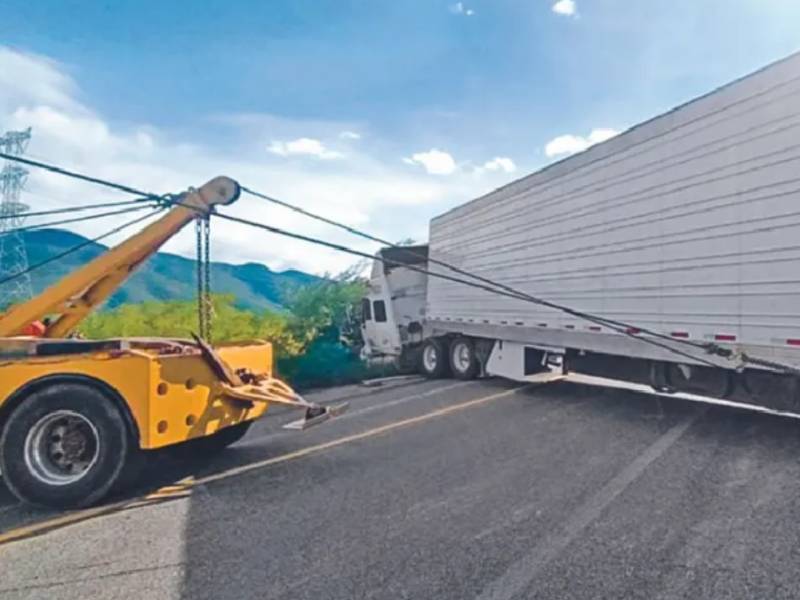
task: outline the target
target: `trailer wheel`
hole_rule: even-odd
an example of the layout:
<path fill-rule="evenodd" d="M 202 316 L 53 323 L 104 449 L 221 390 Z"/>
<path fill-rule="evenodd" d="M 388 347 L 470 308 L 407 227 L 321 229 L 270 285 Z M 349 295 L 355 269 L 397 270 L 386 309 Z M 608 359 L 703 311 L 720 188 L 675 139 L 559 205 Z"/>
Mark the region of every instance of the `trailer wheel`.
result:
<path fill-rule="evenodd" d="M 15 496 L 28 503 L 57 508 L 74 508 L 93 504 L 106 495 L 119 480 L 128 455 L 130 440 L 123 417 L 113 401 L 101 392 L 89 386 L 69 383 L 51 385 L 32 393 L 9 416 L 0 439 L 0 469 L 7 485 Z"/>
<path fill-rule="evenodd" d="M 420 372 L 425 376 L 429 378 L 441 378 L 447 376 L 449 368 L 447 342 L 441 338 L 429 338 L 423 345 L 420 355 Z"/>
<path fill-rule="evenodd" d="M 480 367 L 476 354 L 474 342 L 470 339 L 466 337 L 459 337 L 451 343 L 449 356 L 450 360 L 450 365 L 452 372 L 456 378 L 464 380 L 469 380 L 477 377 Z"/>

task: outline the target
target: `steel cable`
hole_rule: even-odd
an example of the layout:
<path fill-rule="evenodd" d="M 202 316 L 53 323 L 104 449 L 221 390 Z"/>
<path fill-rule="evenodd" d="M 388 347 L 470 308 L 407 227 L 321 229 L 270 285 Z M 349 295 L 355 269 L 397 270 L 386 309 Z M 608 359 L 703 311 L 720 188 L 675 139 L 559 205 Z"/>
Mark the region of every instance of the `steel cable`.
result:
<path fill-rule="evenodd" d="M 496 294 L 541 305 L 604 326 L 623 334 L 664 349 L 672 353 L 716 367 L 721 366 L 655 340 L 662 339 L 724 358 L 734 358 L 734 351 L 712 343 L 701 343 L 676 338 L 618 321 L 583 312 L 527 294 L 491 280 L 468 272 L 442 261 L 425 259 L 429 261 L 484 283 L 477 283 L 386 259 L 317 238 L 303 235 L 231 215 L 213 212 L 216 217 L 261 229 L 279 235 L 330 248 L 342 252 L 399 266 L 404 266 L 433 277 L 437 277 L 477 288 Z M 0 157 L 127 193 L 145 197 L 167 205 L 181 205 L 202 214 L 209 214 L 202 209 L 186 204 L 169 195 L 157 195 L 125 185 L 71 171 L 49 164 L 0 153 Z M 281 205 L 304 215 L 340 228 L 360 237 L 397 248 L 402 247 L 342 224 L 309 212 L 291 204 L 242 187 L 243 191 Z M 755 364 L 798 375 L 800 370 L 790 365 L 750 357 L 743 353 L 736 355 L 743 363 Z M 409 251 L 413 255 L 419 258 L 425 257 Z"/>

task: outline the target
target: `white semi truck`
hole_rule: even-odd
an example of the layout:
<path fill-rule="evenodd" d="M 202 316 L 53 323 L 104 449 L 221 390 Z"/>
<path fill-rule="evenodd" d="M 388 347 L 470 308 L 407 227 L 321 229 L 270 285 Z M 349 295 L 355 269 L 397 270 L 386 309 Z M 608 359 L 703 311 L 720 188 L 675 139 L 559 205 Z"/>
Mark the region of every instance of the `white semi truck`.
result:
<path fill-rule="evenodd" d="M 363 328 L 366 355 L 395 357 L 405 369 L 415 367 L 428 376 L 470 378 L 485 374 L 524 380 L 556 357 L 566 370 L 648 384 L 662 391 L 684 391 L 795 412 L 800 411 L 800 70 L 800 54 L 795 54 L 546 168 L 442 214 L 431 221 L 428 246 L 382 249 L 373 267 L 369 294 L 363 301 Z M 439 274 L 466 280 L 465 273 L 601 318 L 593 321 L 540 304 L 433 276 Z"/>

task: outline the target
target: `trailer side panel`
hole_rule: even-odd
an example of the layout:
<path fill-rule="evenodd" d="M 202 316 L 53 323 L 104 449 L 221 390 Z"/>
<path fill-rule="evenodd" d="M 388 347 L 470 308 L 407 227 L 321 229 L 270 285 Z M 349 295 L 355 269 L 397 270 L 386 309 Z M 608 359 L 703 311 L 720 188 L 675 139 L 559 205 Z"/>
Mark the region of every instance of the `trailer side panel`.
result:
<path fill-rule="evenodd" d="M 557 303 L 682 338 L 742 346 L 755 355 L 800 362 L 800 54 L 796 54 L 602 143 L 433 219 L 430 231 L 430 256 Z M 603 327 L 542 307 L 435 278 L 429 278 L 427 317 L 440 331 L 466 331 L 477 335 L 585 347 L 616 354 L 664 353 Z M 433 271 L 448 272 L 433 264 Z"/>

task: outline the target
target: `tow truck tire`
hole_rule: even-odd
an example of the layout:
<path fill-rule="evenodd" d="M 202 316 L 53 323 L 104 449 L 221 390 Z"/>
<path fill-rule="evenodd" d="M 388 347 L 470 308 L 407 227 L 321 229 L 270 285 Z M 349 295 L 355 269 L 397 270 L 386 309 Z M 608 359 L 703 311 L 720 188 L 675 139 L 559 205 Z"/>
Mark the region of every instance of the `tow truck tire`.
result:
<path fill-rule="evenodd" d="M 446 340 L 439 338 L 430 338 L 424 342 L 420 356 L 420 370 L 421 374 L 428 378 L 443 378 L 449 374 L 449 369 L 448 350 Z"/>
<path fill-rule="evenodd" d="M 478 375 L 480 367 L 476 354 L 474 342 L 470 338 L 464 337 L 458 337 L 451 343 L 449 355 L 450 367 L 453 374 L 457 379 L 468 380 L 474 379 Z"/>
<path fill-rule="evenodd" d="M 0 470 L 6 484 L 14 495 L 27 503 L 54 508 L 76 508 L 90 505 L 102 499 L 118 482 L 129 454 L 130 438 L 122 415 L 112 399 L 91 386 L 72 383 L 53 384 L 32 393 L 10 414 L 0 437 Z"/>

